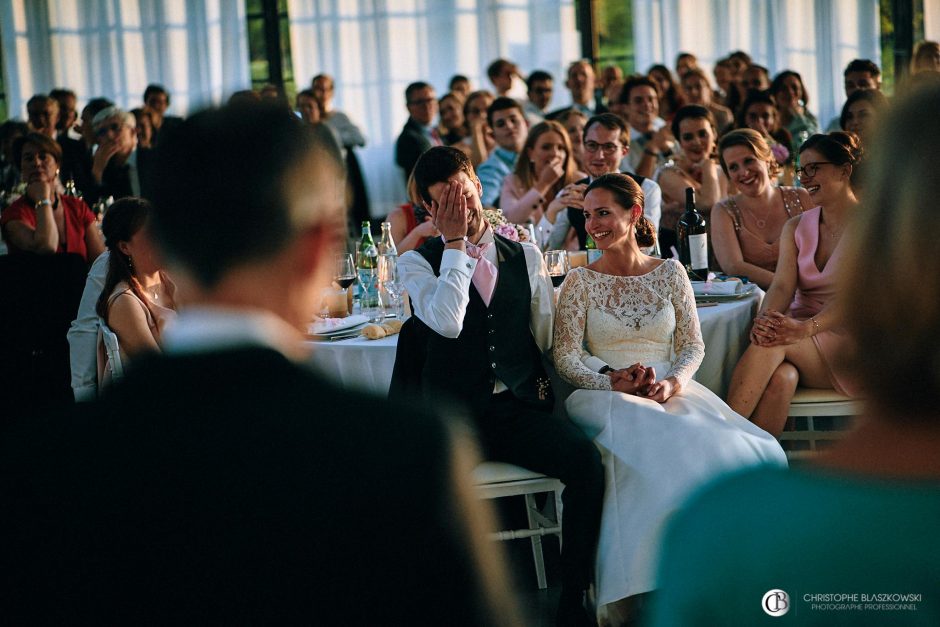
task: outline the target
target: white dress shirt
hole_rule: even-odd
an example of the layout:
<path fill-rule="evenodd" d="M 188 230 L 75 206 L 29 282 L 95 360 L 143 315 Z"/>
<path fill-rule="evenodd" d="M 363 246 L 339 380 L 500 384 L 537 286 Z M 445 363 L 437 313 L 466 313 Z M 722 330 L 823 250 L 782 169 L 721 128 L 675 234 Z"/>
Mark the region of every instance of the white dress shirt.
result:
<path fill-rule="evenodd" d="M 99 320 L 96 310 L 97 302 L 103 290 L 108 268 L 109 251 L 105 251 L 93 263 L 88 274 L 76 318 L 71 324 L 67 336 L 69 346 L 71 377 L 71 384 L 76 401 L 90 401 L 96 399 L 98 386 L 97 373 L 97 348 Z"/>
<path fill-rule="evenodd" d="M 435 276 L 430 264 L 417 251 L 409 251 L 401 255 L 399 263 L 403 282 L 409 295 L 415 315 L 430 328 L 444 337 L 455 338 L 461 333 L 464 319 L 470 298 L 469 291 L 477 261 L 458 249 L 444 249 L 439 276 Z M 530 316 L 530 330 L 540 350 L 546 352 L 551 348 L 553 328 L 554 302 L 554 291 L 541 253 L 535 245 L 522 242 L 531 293 Z M 492 263 L 499 265 L 497 250 L 494 244 L 485 251 L 484 256 Z M 489 227 L 480 239 L 479 244 L 494 242 L 493 231 Z M 501 381 L 497 381 L 494 393 L 508 389 Z"/>
<path fill-rule="evenodd" d="M 168 327 L 162 339 L 162 351 L 168 355 L 180 355 L 216 351 L 236 347 L 248 347 L 255 346 L 273 349 L 294 360 L 301 360 L 307 357 L 307 351 L 300 340 L 298 331 L 272 312 L 267 310 L 204 305 L 188 307 L 181 311 L 172 326 Z"/>

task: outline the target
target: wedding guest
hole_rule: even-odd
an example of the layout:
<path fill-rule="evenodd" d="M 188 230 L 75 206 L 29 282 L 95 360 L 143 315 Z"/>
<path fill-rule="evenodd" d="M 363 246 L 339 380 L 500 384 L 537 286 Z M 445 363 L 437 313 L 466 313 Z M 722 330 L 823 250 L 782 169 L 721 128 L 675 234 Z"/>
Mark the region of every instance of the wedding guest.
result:
<path fill-rule="evenodd" d="M 335 86 L 333 78 L 326 74 L 317 74 L 311 81 L 311 90 L 314 99 L 319 107 L 320 121 L 325 122 L 339 139 L 339 144 L 342 148 L 347 150 L 354 147 L 365 147 L 366 139 L 360 128 L 342 111 L 333 108 L 333 100 L 335 93 Z"/>
<path fill-rule="evenodd" d="M 565 110 L 573 108 L 579 110 L 587 116 L 606 111 L 606 107 L 595 102 L 595 74 L 593 66 L 590 61 L 583 59 L 570 64 L 567 71 L 567 79 L 565 85 L 571 94 L 571 104 L 548 114 L 546 118 L 552 120 L 557 119 Z"/>
<path fill-rule="evenodd" d="M 151 227 L 157 244 L 187 305 L 163 339 L 163 354 L 140 358 L 98 403 L 78 407 L 68 416 L 32 416 L 0 437 L 0 481 L 7 526 L 0 538 L 4 618 L 13 622 L 184 623 L 198 615 L 211 622 L 374 624 L 377 616 L 394 624 L 519 625 L 495 545 L 484 537 L 489 514 L 464 481 L 474 463 L 473 446 L 464 431 L 413 406 L 406 408 L 337 389 L 306 365 L 302 334 L 328 280 L 344 212 L 343 168 L 336 154 L 318 141 L 320 136 L 281 106 L 243 105 L 193 115 L 161 140 Z M 359 488 L 375 490 L 369 501 L 388 516 L 380 535 L 362 511 Z M 336 407 L 358 419 L 336 422 Z"/>
<path fill-rule="evenodd" d="M 844 87 L 846 98 L 850 97 L 853 93 L 859 90 L 881 90 L 881 71 L 877 64 L 867 59 L 855 59 L 846 66 L 844 73 Z M 845 130 L 841 125 L 840 115 L 832 119 L 827 127 L 826 132 Z"/>
<path fill-rule="evenodd" d="M 568 134 L 578 171 L 586 172 L 585 159 L 583 148 L 583 133 L 585 125 L 588 119 L 581 111 L 571 109 L 564 113 L 556 120 L 564 126 Z"/>
<path fill-rule="evenodd" d="M 459 74 L 452 76 L 448 84 L 448 88 L 450 92 L 461 94 L 465 100 L 468 99 L 472 91 L 471 84 L 468 78 L 463 75 Z"/>
<path fill-rule="evenodd" d="M 152 120 L 148 112 L 142 108 L 135 108 L 130 111 L 135 119 L 135 132 L 137 139 L 138 149 L 146 150 L 153 148 L 153 127 Z"/>
<path fill-rule="evenodd" d="M 514 99 L 499 96 L 487 109 L 487 123 L 492 131 L 494 139 L 497 145 L 490 157 L 480 165 L 477 174 L 483 186 L 481 199 L 485 207 L 495 207 L 498 203 L 504 179 L 511 174 L 517 158 L 523 148 L 527 136 L 528 128 L 521 105 Z"/>
<path fill-rule="evenodd" d="M 151 117 L 153 128 L 153 145 L 158 145 L 161 131 L 170 128 L 181 123 L 183 118 L 166 114 L 170 104 L 170 95 L 163 85 L 156 84 L 149 84 L 145 89 L 143 96 L 144 105 L 144 109 L 148 111 Z"/>
<path fill-rule="evenodd" d="M 778 111 L 774 100 L 767 92 L 751 92 L 742 105 L 736 123 L 738 129 L 750 128 L 762 134 L 775 152 L 775 157 L 780 165 L 791 163 L 793 158 L 792 137 L 788 131 L 781 126 Z"/>
<path fill-rule="evenodd" d="M 734 71 L 733 64 L 728 58 L 717 61 L 713 69 L 713 74 L 715 79 L 716 89 L 714 98 L 717 103 L 726 106 L 733 112 L 734 110 L 729 102 L 729 94 L 736 92 L 737 88 L 734 79 Z"/>
<path fill-rule="evenodd" d="M 911 73 L 916 74 L 927 71 L 940 72 L 940 43 L 933 41 L 921 41 L 916 46 L 911 63 Z"/>
<path fill-rule="evenodd" d="M 98 345 L 99 319 L 96 309 L 98 300 L 103 290 L 109 266 L 110 254 L 106 248 L 103 253 L 97 257 L 89 269 L 75 319 L 71 322 L 67 335 L 73 396 L 76 402 L 88 402 L 97 398 L 99 382 L 98 361 Z"/>
<path fill-rule="evenodd" d="M 150 152 L 139 150 L 136 129 L 136 120 L 134 116 L 116 107 L 110 107 L 97 113 L 92 122 L 98 142 L 98 148 L 94 155 L 92 166 L 92 174 L 97 187 L 98 197 L 118 199 L 127 196 L 138 196 L 150 198 L 150 170 L 155 160 Z"/>
<path fill-rule="evenodd" d="M 29 127 L 27 123 L 17 120 L 8 120 L 0 124 L 0 191 L 10 191 L 20 183 L 20 165 L 14 157 L 13 146 L 15 140 L 29 133 Z"/>
<path fill-rule="evenodd" d="M 545 214 L 552 223 L 560 210 L 565 210 L 567 206 L 559 196 L 561 190 L 582 176 L 577 170 L 567 132 L 558 121 L 545 121 L 534 126 L 529 132 L 519 157 L 516 161 L 513 172 L 504 179 L 499 206 L 508 221 L 517 224 L 538 223 Z"/>
<path fill-rule="evenodd" d="M 676 58 L 676 75 L 683 78 L 688 72 L 699 69 L 698 60 L 694 54 L 687 52 L 680 52 Z"/>
<path fill-rule="evenodd" d="M 58 122 L 59 108 L 58 102 L 54 99 L 43 94 L 38 94 L 30 98 L 27 102 L 28 123 L 32 132 L 40 133 L 54 139 L 58 136 L 56 126 Z"/>
<path fill-rule="evenodd" d="M 392 210 L 386 217 L 386 221 L 391 224 L 391 233 L 399 255 L 403 253 L 420 247 L 428 238 L 441 236 L 430 215 L 424 208 L 415 186 L 413 175 L 409 180 L 407 185 L 409 202 L 401 205 Z"/>
<path fill-rule="evenodd" d="M 879 136 L 864 199 L 845 250 L 836 287 L 849 345 L 838 361 L 846 365 L 866 397 L 855 430 L 809 463 L 786 471 L 762 469 L 737 475 L 701 492 L 677 512 L 664 539 L 658 579 L 659 597 L 654 602 L 651 627 L 769 624 L 777 620 L 798 624 L 940 624 L 940 603 L 928 590 L 936 577 L 940 548 L 936 540 L 936 516 L 940 509 L 940 354 L 937 336 L 940 325 L 940 282 L 922 280 L 940 272 L 937 255 L 911 256 L 910 251 L 931 250 L 939 224 L 934 201 L 940 194 L 940 180 L 934 175 L 935 165 L 923 155 L 933 154 L 940 140 L 940 118 L 923 113 L 940 108 L 940 87 L 920 91 L 889 114 Z M 846 611 L 816 611 L 803 593 L 828 591 L 905 590 L 918 598 L 908 610 L 890 611 L 890 605 L 877 603 Z M 788 617 L 770 617 L 764 612 L 785 609 Z"/>
<path fill-rule="evenodd" d="M 705 355 L 692 287 L 683 268 L 676 260 L 664 260 L 642 254 L 641 247 L 653 246 L 656 232 L 643 215 L 643 194 L 634 180 L 623 174 L 607 174 L 592 181 L 583 202 L 586 227 L 604 255 L 587 267 L 572 269 L 562 286 L 554 330 L 554 359 L 559 375 L 577 388 L 565 403 L 569 415 L 601 451 L 608 476 L 597 555 L 596 604 L 607 611 L 612 624 L 632 624 L 640 597 L 654 589 L 655 547 L 667 519 L 691 491 L 723 473 L 765 463 L 786 466 L 785 455 L 774 438 L 732 411 L 715 394 L 692 378 Z"/>
<path fill-rule="evenodd" d="M 876 130 L 880 118 L 886 111 L 889 104 L 887 99 L 879 90 L 857 90 L 850 96 L 843 107 L 840 119 L 841 130 L 858 135 L 864 147 Z"/>
<path fill-rule="evenodd" d="M 800 137 L 807 138 L 811 135 L 819 132 L 819 125 L 817 119 L 807 108 L 809 97 L 799 73 L 789 70 L 785 70 L 777 75 L 771 84 L 769 91 L 775 102 L 779 115 L 780 125 L 788 131 L 795 142 L 799 142 Z M 792 145 L 793 151 L 799 150 L 799 145 Z"/>
<path fill-rule="evenodd" d="M 657 168 L 653 178 L 662 190 L 662 212 L 658 231 L 663 240 L 661 244 L 663 252 L 670 251 L 672 247 L 677 246 L 676 228 L 679 219 L 685 210 L 685 191 L 689 186 L 696 191 L 696 207 L 707 219 L 711 216 L 712 206 L 727 194 L 727 179 L 720 167 L 716 155 L 717 131 L 715 121 L 709 110 L 699 105 L 688 105 L 678 109 L 671 123 L 672 135 L 678 139 L 678 156 Z"/>
<path fill-rule="evenodd" d="M 654 65 L 648 70 L 647 75 L 657 86 L 657 90 L 659 98 L 659 115 L 668 122 L 671 121 L 676 112 L 685 102 L 685 97 L 672 74 L 666 66 L 662 65 Z"/>
<path fill-rule="evenodd" d="M 729 275 L 744 276 L 764 290 L 768 290 L 773 280 L 778 261 L 781 233 L 786 222 L 809 208 L 812 201 L 805 189 L 775 185 L 779 166 L 763 136 L 750 128 L 729 132 L 719 141 L 719 157 L 722 169 L 738 193 L 719 201 L 711 211 L 711 235 L 715 255 L 722 270 Z"/>
<path fill-rule="evenodd" d="M 618 103 L 623 106 L 624 117 L 630 127 L 630 156 L 621 163 L 620 169 L 646 177 L 652 176 L 656 168 L 663 163 L 671 152 L 674 141 L 669 127 L 659 115 L 659 97 L 656 84 L 646 76 L 634 76 L 627 80 L 621 91 Z"/>
<path fill-rule="evenodd" d="M 405 92 L 406 105 L 409 112 L 409 117 L 396 142 L 395 151 L 395 162 L 402 170 L 406 183 L 419 156 L 434 145 L 443 145 L 440 137 L 433 125 L 437 112 L 437 100 L 433 87 L 427 83 L 419 81 L 409 84 Z"/>
<path fill-rule="evenodd" d="M 296 99 L 296 108 L 302 120 L 313 126 L 317 132 L 324 134 L 324 141 L 332 142 L 338 153 L 342 154 L 342 138 L 336 128 L 326 123 L 323 118 L 321 110 L 313 90 L 308 89 L 298 92 Z"/>
<path fill-rule="evenodd" d="M 568 206 L 568 211 L 558 213 L 549 238 L 548 249 L 564 249 L 571 229 L 575 232 L 578 249 L 585 249 L 588 233 L 585 226 L 583 207 L 583 198 L 588 185 L 595 179 L 606 174 L 618 173 L 622 162 L 628 158 L 630 149 L 628 130 L 622 118 L 612 113 L 606 113 L 590 118 L 584 128 L 584 146 L 587 177 L 565 187 L 561 193 L 561 200 Z M 644 215 L 657 230 L 661 220 L 662 190 L 654 180 L 631 173 L 625 173 L 641 187 L 645 198 Z"/>
<path fill-rule="evenodd" d="M 81 135 L 81 144 L 70 146 L 67 142 L 63 144 L 63 160 L 60 175 L 65 182 L 70 179 L 74 180 L 78 192 L 82 194 L 82 198 L 91 206 L 99 199 L 100 192 L 98 184 L 95 180 L 93 172 L 95 146 L 99 142 L 94 131 L 93 118 L 101 111 L 114 105 L 109 99 L 99 97 L 90 99 L 82 110 L 79 131 Z"/>
<path fill-rule="evenodd" d="M 512 62 L 508 60 L 500 58 L 492 62 L 487 69 L 487 75 L 492 85 L 494 86 L 497 97 L 508 96 L 510 91 L 512 90 L 514 78 L 519 75 L 518 67 Z"/>
<path fill-rule="evenodd" d="M 761 92 L 766 91 L 770 88 L 771 82 L 769 70 L 765 67 L 757 64 L 751 64 L 741 72 L 739 84 L 745 94 L 755 91 Z"/>
<path fill-rule="evenodd" d="M 464 104 L 464 118 L 468 128 L 469 134 L 463 141 L 464 145 L 468 148 L 472 164 L 476 168 L 491 155 L 496 146 L 492 132 L 487 123 L 487 110 L 494 100 L 493 94 L 485 89 L 471 93 Z"/>
<path fill-rule="evenodd" d="M 102 223 L 102 229 L 109 254 L 107 275 L 96 305 L 96 313 L 118 338 L 122 361 L 136 359 L 146 353 L 161 350 L 163 332 L 176 316 L 175 287 L 159 264 L 149 229 L 151 207 L 149 202 L 140 198 L 126 197 L 115 202 L 108 210 Z M 107 358 L 103 343 L 98 343 L 99 382 L 106 380 Z"/>
<path fill-rule="evenodd" d="M 713 92 L 705 72 L 698 68 L 693 68 L 681 76 L 681 85 L 688 103 L 702 106 L 708 109 L 714 117 L 719 137 L 734 125 L 734 116 L 730 109 L 713 101 Z"/>
<path fill-rule="evenodd" d="M 600 103 L 609 108 L 611 104 L 615 102 L 624 83 L 624 76 L 623 71 L 618 65 L 608 65 L 603 68 L 598 81 L 597 89 L 601 94 Z"/>
<path fill-rule="evenodd" d="M 593 560 L 604 481 L 600 458 L 595 448 L 570 422 L 552 418 L 553 393 L 542 363 L 542 353 L 550 348 L 554 294 L 541 254 L 534 244 L 514 242 L 495 234 L 483 217 L 482 186 L 464 153 L 449 147 L 435 147 L 420 157 L 414 173 L 418 192 L 442 235 L 429 240 L 420 249 L 403 254 L 399 263 L 415 314 L 402 330 L 391 389 L 398 394 L 407 382 L 417 382 L 411 391 L 439 403 L 451 398 L 469 409 L 487 459 L 516 464 L 560 479 L 565 485 L 562 536 L 562 588 L 558 614 L 558 625 L 589 625 L 582 598 L 592 578 Z"/>
<path fill-rule="evenodd" d="M 79 255 L 89 264 L 105 250 L 92 211 L 81 199 L 59 193 L 57 176 L 62 154 L 58 143 L 45 134 L 31 132 L 13 141 L 13 159 L 19 163 L 23 182 L 27 184 L 24 194 L 3 211 L 0 220 L 4 239 L 11 254 L 31 252 L 43 254 L 62 253 L 74 253 Z"/>
<path fill-rule="evenodd" d="M 548 106 L 551 102 L 553 93 L 553 79 L 550 73 L 541 70 L 535 70 L 526 78 L 527 92 L 527 99 L 523 107 L 524 112 L 531 127 L 545 119 Z"/>
<path fill-rule="evenodd" d="M 58 120 L 56 124 L 56 128 L 60 137 L 75 127 L 78 118 L 77 111 L 77 96 L 73 90 L 64 88 L 55 88 L 49 92 L 49 97 L 57 100 L 59 111 Z"/>
<path fill-rule="evenodd" d="M 460 95 L 453 93 L 447 93 L 439 101 L 440 120 L 438 131 L 444 145 L 462 144 L 462 140 L 468 135 L 463 112 L 464 101 Z"/>
<path fill-rule="evenodd" d="M 818 206 L 787 221 L 780 238 L 780 253 L 774 277 L 751 331 L 751 344 L 734 368 L 727 401 L 732 408 L 775 436 L 781 433 L 786 422 L 789 405 L 798 383 L 811 388 L 833 389 L 842 394 L 851 393 L 850 382 L 832 365 L 843 340 L 840 317 L 831 304 L 836 294 L 835 275 L 843 263 L 842 233 L 855 217 L 857 206 L 855 191 L 861 152 L 856 137 L 840 132 L 827 135 L 815 135 L 802 145 L 800 156 L 800 182 Z"/>

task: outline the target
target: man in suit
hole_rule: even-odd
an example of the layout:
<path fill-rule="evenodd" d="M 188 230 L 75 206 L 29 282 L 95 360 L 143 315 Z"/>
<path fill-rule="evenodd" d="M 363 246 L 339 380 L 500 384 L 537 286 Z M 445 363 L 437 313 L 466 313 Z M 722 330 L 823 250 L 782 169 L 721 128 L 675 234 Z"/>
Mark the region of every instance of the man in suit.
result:
<path fill-rule="evenodd" d="M 410 116 L 396 142 L 396 164 L 402 168 L 406 184 L 417 160 L 423 153 L 433 146 L 441 146 L 442 142 L 437 130 L 432 126 L 438 111 L 438 103 L 435 92 L 432 86 L 424 82 L 416 82 L 407 86 L 405 94 L 407 108 Z"/>
<path fill-rule="evenodd" d="M 452 427 L 423 412 L 338 390 L 303 364 L 303 332 L 332 273 L 331 262 L 342 229 L 343 177 L 338 153 L 282 106 L 243 104 L 194 115 L 162 139 L 150 227 L 185 302 L 175 327 L 164 335 L 164 355 L 138 359 L 98 403 L 80 404 L 68 418 L 32 416 L 6 430 L 0 441 L 0 521 L 11 528 L 0 531 L 0 615 L 13 623 L 182 624 L 190 623 L 462 625 L 514 624 L 515 612 L 489 593 L 506 585 L 492 543 L 474 531 L 481 505 L 451 479 L 467 471 L 468 446 L 454 441 Z"/>
<path fill-rule="evenodd" d="M 152 165 L 152 156 L 149 150 L 139 151 L 136 130 L 136 120 L 134 115 L 112 106 L 102 110 L 94 117 L 92 123 L 98 143 L 98 148 L 93 158 L 92 174 L 97 187 L 97 197 L 104 198 L 112 196 L 115 200 L 127 196 L 151 197 L 150 180 L 150 169 Z"/>
<path fill-rule="evenodd" d="M 551 416 L 554 402 L 550 381 L 542 365 L 542 354 L 552 346 L 553 290 L 539 250 L 533 244 L 521 244 L 496 235 L 482 216 L 481 184 L 466 155 L 453 147 L 436 147 L 423 154 L 413 170 L 417 190 L 442 236 L 428 240 L 420 249 L 402 254 L 399 266 L 416 315 L 411 319 L 412 335 L 423 339 L 414 343 L 403 337 L 413 354 L 403 354 L 401 342 L 398 356 L 414 370 L 402 374 L 428 401 L 450 400 L 470 409 L 486 458 L 515 464 L 556 477 L 565 484 L 562 565 L 563 587 L 558 616 L 560 625 L 591 624 L 583 605 L 583 594 L 592 579 L 604 485 L 604 472 L 597 449 L 574 424 Z"/>

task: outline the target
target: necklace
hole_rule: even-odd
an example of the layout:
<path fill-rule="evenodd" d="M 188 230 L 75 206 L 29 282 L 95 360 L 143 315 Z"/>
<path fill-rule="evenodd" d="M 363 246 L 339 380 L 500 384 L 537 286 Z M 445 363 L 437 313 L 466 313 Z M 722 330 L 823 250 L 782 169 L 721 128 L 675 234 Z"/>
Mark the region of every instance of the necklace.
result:
<path fill-rule="evenodd" d="M 773 207 L 772 205 L 768 206 L 765 210 L 762 217 L 758 217 L 750 208 L 745 205 L 744 208 L 747 213 L 753 218 L 758 229 L 764 229 L 767 224 L 767 218 Z"/>

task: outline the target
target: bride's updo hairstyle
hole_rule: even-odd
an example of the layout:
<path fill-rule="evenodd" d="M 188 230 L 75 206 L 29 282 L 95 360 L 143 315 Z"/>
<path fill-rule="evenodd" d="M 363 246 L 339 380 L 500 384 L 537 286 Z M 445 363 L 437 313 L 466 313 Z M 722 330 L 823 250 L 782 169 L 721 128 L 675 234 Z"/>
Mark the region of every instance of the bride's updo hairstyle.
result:
<path fill-rule="evenodd" d="M 852 189 L 857 191 L 861 185 L 860 167 L 863 156 L 863 151 L 859 140 L 855 135 L 841 131 L 837 131 L 826 134 L 815 134 L 805 141 L 800 147 L 799 152 L 812 149 L 818 152 L 828 161 L 837 166 L 849 165 L 853 167 L 849 179 Z"/>
<path fill-rule="evenodd" d="M 614 197 L 616 203 L 626 211 L 630 211 L 636 204 L 643 210 L 645 202 L 643 193 L 639 185 L 628 175 L 617 173 L 603 175 L 595 179 L 587 188 L 585 196 L 594 189 L 601 189 L 609 191 Z M 636 234 L 637 244 L 641 247 L 649 247 L 654 245 L 656 241 L 655 229 L 651 221 L 641 213 L 636 225 Z"/>

